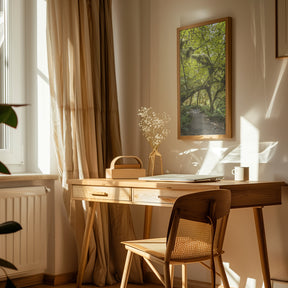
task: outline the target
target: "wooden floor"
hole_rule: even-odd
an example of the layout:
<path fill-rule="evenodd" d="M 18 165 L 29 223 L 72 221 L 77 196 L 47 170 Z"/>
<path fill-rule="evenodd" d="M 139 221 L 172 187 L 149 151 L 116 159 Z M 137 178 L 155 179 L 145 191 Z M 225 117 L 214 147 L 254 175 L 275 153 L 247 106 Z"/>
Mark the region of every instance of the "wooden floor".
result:
<path fill-rule="evenodd" d="M 44 284 L 35 286 L 30 286 L 33 288 L 49 288 L 53 287 L 60 288 L 76 288 L 76 284 L 74 283 L 69 283 L 71 284 L 59 285 L 55 286 L 45 285 Z M 127 288 L 160 288 L 163 286 L 152 284 L 148 283 L 150 284 L 137 285 L 133 284 L 128 284 Z M 109 286 L 106 286 L 106 288 L 118 288 L 120 287 L 120 283 L 117 284 Z M 82 288 L 94 288 L 97 286 L 89 285 L 82 285 Z"/>
<path fill-rule="evenodd" d="M 138 285 L 128 283 L 127 288 L 163 288 L 165 287 L 159 284 L 147 283 L 146 283 Z M 54 286 L 41 284 L 41 285 L 30 286 L 28 287 L 35 288 L 53 288 L 51 287 L 58 288 L 76 288 L 76 283 L 69 283 L 71 284 L 60 285 Z M 209 283 L 194 281 L 189 280 L 188 287 L 191 288 L 211 288 L 211 284 Z M 121 283 L 117 283 L 117 284 L 109 286 L 101 287 L 102 288 L 119 288 Z M 97 286 L 91 285 L 82 285 L 82 288 L 97 288 Z M 181 283 L 180 282 L 178 283 L 174 283 L 174 287 L 181 287 Z M 219 285 L 215 286 L 219 288 L 223 288 L 223 286 Z"/>

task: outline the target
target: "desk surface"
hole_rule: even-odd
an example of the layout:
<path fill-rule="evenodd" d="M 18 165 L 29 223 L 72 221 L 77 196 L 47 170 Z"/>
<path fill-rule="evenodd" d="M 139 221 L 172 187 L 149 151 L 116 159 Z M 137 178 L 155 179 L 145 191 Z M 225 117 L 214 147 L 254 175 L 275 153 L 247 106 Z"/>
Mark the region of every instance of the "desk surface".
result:
<path fill-rule="evenodd" d="M 281 190 L 283 186 L 287 186 L 285 182 L 240 181 L 228 180 L 223 180 L 215 182 L 190 183 L 184 182 L 143 181 L 136 179 L 112 179 L 99 178 L 95 179 L 81 179 L 83 180 L 72 179 L 67 182 L 72 186 L 72 199 L 115 203 L 115 202 L 131 204 L 137 204 L 157 206 L 171 206 L 177 197 L 189 193 L 207 190 L 220 189 L 227 189 L 231 190 L 231 208 L 251 207 L 273 205 L 281 204 Z M 100 192 L 106 194 L 96 194 Z"/>
<path fill-rule="evenodd" d="M 188 182 L 166 181 L 147 181 L 135 179 L 118 179 L 96 178 L 91 178 L 89 179 L 72 179 L 68 180 L 68 183 L 74 185 L 110 186 L 127 187 L 132 187 L 161 188 L 165 188 L 165 187 L 189 189 L 197 187 L 197 186 L 202 187 L 206 186 L 212 189 L 221 187 L 222 188 L 230 186 L 235 188 L 238 187 L 242 187 L 243 189 L 248 186 L 251 187 L 255 186 L 259 187 L 261 186 L 266 187 L 267 185 L 278 186 L 286 186 L 287 184 L 283 181 L 241 181 L 227 180 L 223 180 L 212 182 L 198 182 L 194 183 Z"/>

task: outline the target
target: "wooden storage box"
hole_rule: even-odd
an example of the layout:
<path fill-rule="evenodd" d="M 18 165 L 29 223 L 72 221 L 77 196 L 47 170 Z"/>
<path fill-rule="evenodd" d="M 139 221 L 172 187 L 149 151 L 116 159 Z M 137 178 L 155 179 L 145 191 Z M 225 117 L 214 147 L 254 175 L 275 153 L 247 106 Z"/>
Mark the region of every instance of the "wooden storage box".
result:
<path fill-rule="evenodd" d="M 136 156 L 118 156 L 112 160 L 110 167 L 106 169 L 106 178 L 119 179 L 136 179 L 140 177 L 146 176 L 146 171 L 143 167 L 143 164 L 140 158 Z M 117 160 L 124 159 L 127 158 L 135 159 L 137 163 L 133 164 L 116 164 Z"/>

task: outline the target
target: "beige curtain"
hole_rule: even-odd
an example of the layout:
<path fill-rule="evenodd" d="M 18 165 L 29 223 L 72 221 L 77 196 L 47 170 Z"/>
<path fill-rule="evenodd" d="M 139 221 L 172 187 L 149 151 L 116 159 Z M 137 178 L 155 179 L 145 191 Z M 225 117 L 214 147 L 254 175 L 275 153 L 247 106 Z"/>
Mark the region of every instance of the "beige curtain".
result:
<path fill-rule="evenodd" d="M 47 0 L 47 31 L 48 59 L 54 136 L 60 173 L 62 177 L 64 200 L 75 234 L 79 256 L 85 224 L 85 205 L 79 201 L 70 201 L 70 195 L 67 185 L 67 179 L 76 178 L 92 178 L 103 177 L 105 168 L 109 166 L 112 158 L 121 154 L 121 148 L 114 62 L 111 9 L 111 0 Z M 101 286 L 113 284 L 120 280 L 126 253 L 119 241 L 134 238 L 134 234 L 129 207 L 125 205 L 115 205 L 99 204 L 96 210 L 94 230 L 89 247 L 87 264 L 84 276 L 84 282 L 91 283 Z M 134 262 L 131 282 L 142 282 L 142 275 L 140 261 Z"/>

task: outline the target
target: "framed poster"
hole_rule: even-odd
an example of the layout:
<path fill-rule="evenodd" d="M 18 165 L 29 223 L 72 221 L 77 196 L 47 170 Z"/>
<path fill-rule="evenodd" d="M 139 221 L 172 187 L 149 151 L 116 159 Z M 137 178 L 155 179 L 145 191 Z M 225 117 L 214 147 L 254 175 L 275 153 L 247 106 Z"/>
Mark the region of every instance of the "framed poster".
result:
<path fill-rule="evenodd" d="M 276 58 L 279 58 L 288 57 L 288 5 L 288 0 L 276 0 L 276 30 Z"/>
<path fill-rule="evenodd" d="M 206 140 L 232 138 L 231 102 L 232 70 L 231 71 L 232 41 L 232 18 L 228 17 L 179 28 L 177 30 L 177 49 L 178 113 L 178 139 Z"/>

